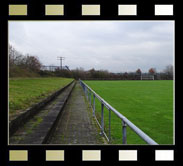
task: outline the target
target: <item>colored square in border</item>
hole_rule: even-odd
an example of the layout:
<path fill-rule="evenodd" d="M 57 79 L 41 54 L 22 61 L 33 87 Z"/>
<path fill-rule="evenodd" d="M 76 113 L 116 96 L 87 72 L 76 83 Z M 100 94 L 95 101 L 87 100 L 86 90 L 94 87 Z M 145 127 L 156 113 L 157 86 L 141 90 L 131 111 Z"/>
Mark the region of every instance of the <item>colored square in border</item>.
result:
<path fill-rule="evenodd" d="M 9 161 L 28 161 L 28 151 L 26 150 L 10 150 L 9 153 Z"/>
<path fill-rule="evenodd" d="M 18 16 L 22 15 L 23 16 L 27 15 L 27 5 L 9 5 L 9 15 L 12 16 Z"/>
<path fill-rule="evenodd" d="M 45 15 L 64 15 L 64 5 L 45 5 Z"/>
<path fill-rule="evenodd" d="M 82 15 L 100 15 L 100 5 L 82 5 Z"/>
<path fill-rule="evenodd" d="M 160 16 L 169 15 L 173 15 L 173 5 L 155 5 L 155 15 L 158 16 L 159 15 Z"/>
<path fill-rule="evenodd" d="M 46 150 L 46 161 L 64 161 L 64 150 Z"/>
<path fill-rule="evenodd" d="M 99 150 L 82 150 L 82 160 L 85 161 L 100 161 L 101 159 L 101 151 Z"/>
<path fill-rule="evenodd" d="M 119 150 L 119 161 L 137 161 L 137 150 Z"/>
<path fill-rule="evenodd" d="M 137 5 L 118 5 L 118 15 L 126 15 L 130 16 L 131 15 L 137 15 Z"/>
<path fill-rule="evenodd" d="M 155 161 L 173 161 L 174 159 L 174 151 L 172 150 L 155 150 Z"/>

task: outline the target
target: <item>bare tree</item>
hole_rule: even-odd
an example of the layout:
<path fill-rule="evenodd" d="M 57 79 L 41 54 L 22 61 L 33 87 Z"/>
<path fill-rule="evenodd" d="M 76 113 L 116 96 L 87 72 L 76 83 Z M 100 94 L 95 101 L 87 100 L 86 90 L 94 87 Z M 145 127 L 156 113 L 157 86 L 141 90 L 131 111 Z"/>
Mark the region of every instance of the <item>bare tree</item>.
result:
<path fill-rule="evenodd" d="M 39 57 L 28 55 L 30 54 L 24 55 L 19 52 L 11 45 L 9 45 L 9 68 L 10 74 L 11 76 L 16 75 L 16 76 L 23 75 L 25 73 L 27 73 L 31 71 L 35 73 L 37 73 L 39 72 L 41 68 L 41 64 L 38 58 Z"/>
<path fill-rule="evenodd" d="M 167 79 L 173 79 L 173 65 L 167 65 L 163 71 L 166 75 L 167 77 Z"/>
<path fill-rule="evenodd" d="M 167 74 L 173 75 L 173 65 L 167 65 L 164 70 L 163 72 Z"/>
<path fill-rule="evenodd" d="M 39 71 L 42 65 L 41 64 L 38 58 L 39 57 L 33 56 L 31 56 L 28 54 L 25 59 L 25 66 L 31 70 L 34 71 Z"/>
<path fill-rule="evenodd" d="M 142 73 L 140 69 L 137 69 L 136 72 L 136 74 L 141 75 L 141 73 Z"/>
<path fill-rule="evenodd" d="M 21 53 L 16 50 L 13 46 L 9 45 L 9 64 L 11 68 L 13 65 L 18 65 L 22 64 L 23 56 Z"/>
<path fill-rule="evenodd" d="M 154 75 L 156 74 L 156 69 L 154 68 L 150 68 L 149 70 L 149 74 Z"/>

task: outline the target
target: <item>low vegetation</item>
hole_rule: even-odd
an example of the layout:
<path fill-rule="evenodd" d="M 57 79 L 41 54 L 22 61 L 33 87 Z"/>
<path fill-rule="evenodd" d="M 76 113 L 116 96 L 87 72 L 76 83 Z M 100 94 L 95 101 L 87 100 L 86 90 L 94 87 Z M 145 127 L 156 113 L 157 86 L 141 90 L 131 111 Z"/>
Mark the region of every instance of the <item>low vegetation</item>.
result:
<path fill-rule="evenodd" d="M 159 144 L 173 144 L 173 81 L 169 81 L 163 80 L 165 81 L 84 81 L 95 91 L 111 105 L 143 131 L 153 139 Z M 111 129 L 112 143 L 117 144 L 122 144 L 122 124 L 118 117 L 112 113 Z M 130 128 L 127 128 L 127 144 L 144 144 L 146 143 L 139 138 Z M 108 123 L 109 113 L 107 109 L 104 110 L 105 130 L 108 135 Z M 97 99 L 96 104 L 96 114 L 100 122 L 101 116 L 101 105 Z"/>
<path fill-rule="evenodd" d="M 64 78 L 58 78 L 52 77 L 54 78 L 10 78 L 9 83 L 9 110 L 10 116 L 14 115 L 31 106 L 31 105 L 41 101 L 41 100 L 45 98 L 55 91 L 56 91 L 59 89 L 60 89 L 72 81 L 74 79 Z"/>

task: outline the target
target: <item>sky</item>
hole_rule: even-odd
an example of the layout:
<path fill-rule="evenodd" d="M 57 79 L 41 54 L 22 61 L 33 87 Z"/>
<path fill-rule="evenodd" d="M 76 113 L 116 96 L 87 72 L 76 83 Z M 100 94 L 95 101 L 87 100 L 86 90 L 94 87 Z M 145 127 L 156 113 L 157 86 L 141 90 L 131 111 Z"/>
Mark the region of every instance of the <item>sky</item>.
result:
<path fill-rule="evenodd" d="M 151 67 L 156 68 L 157 71 L 161 71 L 168 65 L 173 64 L 174 58 L 174 21 L 9 21 L 9 43 L 17 50 L 23 54 L 30 54 L 38 57 L 43 65 L 54 65 L 59 66 L 60 62 L 56 57 L 66 57 L 62 64 L 69 66 L 70 69 L 74 69 L 82 67 L 83 69 L 88 70 L 94 68 L 97 70 L 107 70 L 111 72 L 127 72 L 136 71 L 139 67 L 142 72 L 147 72 Z"/>

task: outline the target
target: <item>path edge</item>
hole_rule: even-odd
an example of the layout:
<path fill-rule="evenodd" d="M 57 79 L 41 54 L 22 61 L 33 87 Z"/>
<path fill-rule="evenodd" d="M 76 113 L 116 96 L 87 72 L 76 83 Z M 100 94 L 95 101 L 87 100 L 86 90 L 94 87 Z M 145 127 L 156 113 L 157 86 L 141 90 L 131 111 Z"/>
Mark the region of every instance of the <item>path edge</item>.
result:
<path fill-rule="evenodd" d="M 19 128 L 23 125 L 24 125 L 26 121 L 30 119 L 32 117 L 39 112 L 39 110 L 45 106 L 50 102 L 62 92 L 74 82 L 76 80 L 74 80 L 72 81 L 64 87 L 53 93 L 44 99 L 40 102 L 35 104 L 27 109 L 20 115 L 18 116 L 13 120 L 9 123 L 9 137 L 11 137 L 17 130 Z"/>
<path fill-rule="evenodd" d="M 43 144 L 49 144 L 49 142 L 56 129 L 58 123 L 61 115 L 63 111 L 63 108 L 64 110 L 66 103 L 67 105 L 67 102 L 69 99 L 74 88 L 76 84 L 76 81 L 75 81 L 73 86 L 66 98 L 65 98 L 63 106 L 62 106 L 58 115 L 56 118 L 56 119 L 53 123 L 51 127 L 47 133 L 47 134 L 44 139 L 42 143 Z"/>

